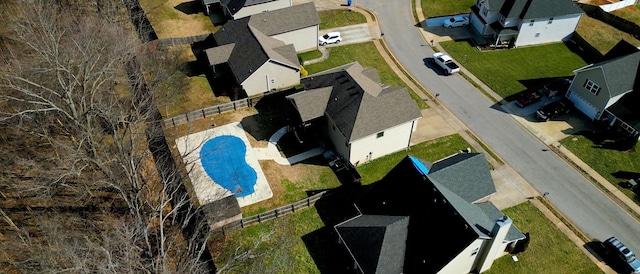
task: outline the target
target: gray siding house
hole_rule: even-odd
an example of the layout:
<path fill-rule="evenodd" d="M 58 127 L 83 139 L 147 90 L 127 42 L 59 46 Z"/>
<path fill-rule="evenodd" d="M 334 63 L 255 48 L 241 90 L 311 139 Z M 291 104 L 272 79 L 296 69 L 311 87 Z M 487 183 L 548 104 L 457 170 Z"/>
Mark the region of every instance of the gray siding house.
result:
<path fill-rule="evenodd" d="M 356 202 L 357 215 L 333 226 L 341 243 L 345 246 L 354 263 L 354 267 L 361 273 L 478 273 L 490 269 L 494 260 L 517 248 L 518 242 L 527 242 L 527 237 L 514 226 L 511 220 L 490 202 L 490 196 L 496 192 L 484 155 L 477 153 L 459 153 L 432 163 L 410 156 L 405 157 L 382 179 L 363 191 Z"/>
<path fill-rule="evenodd" d="M 570 99 L 578 110 L 592 120 L 607 121 L 611 126 L 618 125 L 631 134 L 637 134 L 640 114 L 638 110 L 638 89 L 640 85 L 640 76 L 638 72 L 640 65 L 640 50 L 625 41 L 621 41 L 604 56 L 602 61 L 581 68 L 574 71 L 575 76 L 566 97 Z"/>

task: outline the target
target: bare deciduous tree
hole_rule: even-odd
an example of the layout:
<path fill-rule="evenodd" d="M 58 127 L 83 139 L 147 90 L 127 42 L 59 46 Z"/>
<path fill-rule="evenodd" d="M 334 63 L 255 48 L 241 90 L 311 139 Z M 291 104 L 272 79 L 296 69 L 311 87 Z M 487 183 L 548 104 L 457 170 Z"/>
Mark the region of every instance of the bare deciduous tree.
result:
<path fill-rule="evenodd" d="M 141 44 L 131 27 L 122 25 L 129 22 L 112 17 L 125 8 L 117 1 L 97 0 L 95 12 L 85 8 L 67 10 L 50 7 L 70 5 L 75 1 L 14 1 L 3 13 L 11 16 L 11 43 L 6 47 L 0 72 L 0 138 L 5 142 L 0 153 L 3 176 L 0 182 L 0 195 L 9 198 L 0 202 L 0 207 L 10 209 L 3 215 L 12 232 L 3 234 L 8 244 L 0 253 L 13 267 L 28 272 L 72 271 L 77 272 L 203 272 L 207 267 L 204 240 L 207 228 L 188 197 L 175 164 L 158 165 L 158 155 L 171 159 L 164 135 L 155 123 L 159 120 L 152 93 L 137 94 L 143 86 L 145 91 L 162 88 L 175 69 L 165 69 L 176 65 L 172 54 L 157 54 L 154 49 Z M 155 140 L 165 141 L 163 150 L 148 146 Z M 131 69 L 132 64 L 141 64 L 145 69 Z M 14 250 L 23 250 L 22 254 L 13 254 Z"/>

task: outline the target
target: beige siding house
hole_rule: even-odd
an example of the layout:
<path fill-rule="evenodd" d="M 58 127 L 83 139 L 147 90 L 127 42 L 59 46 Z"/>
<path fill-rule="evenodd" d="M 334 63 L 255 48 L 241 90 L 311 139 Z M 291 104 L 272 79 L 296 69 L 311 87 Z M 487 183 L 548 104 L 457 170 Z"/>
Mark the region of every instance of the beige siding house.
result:
<path fill-rule="evenodd" d="M 249 24 L 253 26 L 265 34 L 284 42 L 286 44 L 293 44 L 297 52 L 307 51 L 317 49 L 318 45 L 319 29 L 320 20 L 315 6 L 313 2 L 308 2 L 303 4 L 297 5 L 282 9 L 256 14 L 251 17 Z"/>
<path fill-rule="evenodd" d="M 376 70 L 371 68 L 363 68 L 357 61 L 350 64 L 309 76 L 300 80 L 306 90 L 286 97 L 293 103 L 300 116 L 301 128 L 305 128 L 307 124 L 318 123 L 326 125 L 327 136 L 330 140 L 336 152 L 355 165 L 362 164 L 385 155 L 407 148 L 412 134 L 415 130 L 421 114 L 417 104 L 411 98 L 406 89 L 388 86 L 381 83 Z"/>
<path fill-rule="evenodd" d="M 225 23 L 220 30 L 213 34 L 214 47 L 205 50 L 207 61 L 215 76 L 223 77 L 228 74 L 235 81 L 237 86 L 247 96 L 259 95 L 265 92 L 283 89 L 294 86 L 300 83 L 300 65 L 296 52 L 303 51 L 317 48 L 318 25 L 320 21 L 313 2 L 273 11 L 266 12 Z"/>

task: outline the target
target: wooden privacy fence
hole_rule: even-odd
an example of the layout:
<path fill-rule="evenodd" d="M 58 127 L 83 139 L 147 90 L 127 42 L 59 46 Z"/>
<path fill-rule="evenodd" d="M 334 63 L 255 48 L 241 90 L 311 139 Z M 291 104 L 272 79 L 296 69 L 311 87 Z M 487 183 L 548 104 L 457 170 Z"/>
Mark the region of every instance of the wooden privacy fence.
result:
<path fill-rule="evenodd" d="M 244 108 L 251 107 L 261 98 L 259 97 L 255 97 L 251 98 L 247 98 L 234 101 L 193 111 L 187 113 L 164 119 L 165 126 L 174 126 L 184 124 L 193 121 L 211 116 L 220 114 L 226 112 L 233 111 Z"/>
<path fill-rule="evenodd" d="M 190 44 L 203 41 L 207 39 L 211 34 L 211 33 L 207 34 L 204 34 L 192 36 L 185 37 L 167 38 L 159 39 L 158 44 L 159 47 L 173 46 L 175 45 Z"/>
<path fill-rule="evenodd" d="M 252 216 L 247 217 L 242 219 L 228 224 L 222 227 L 223 234 L 227 230 L 242 228 L 252 225 L 257 224 L 280 217 L 284 216 L 297 211 L 301 209 L 307 208 L 313 206 L 318 200 L 327 195 L 327 191 L 323 191 L 318 193 L 301 200 L 288 205 L 282 206 L 272 210 Z"/>

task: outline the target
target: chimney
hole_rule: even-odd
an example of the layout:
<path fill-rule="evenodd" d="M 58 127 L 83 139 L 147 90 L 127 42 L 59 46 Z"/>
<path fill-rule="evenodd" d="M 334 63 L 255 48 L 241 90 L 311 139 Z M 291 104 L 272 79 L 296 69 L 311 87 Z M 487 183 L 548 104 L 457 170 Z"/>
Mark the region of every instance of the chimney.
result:
<path fill-rule="evenodd" d="M 503 244 L 505 238 L 512 224 L 512 220 L 507 216 L 503 216 L 495 221 L 493 228 L 491 232 L 491 239 L 487 243 L 482 245 L 482 250 L 478 253 L 479 258 L 476 269 L 479 269 L 479 272 L 483 272 L 489 269 L 492 265 L 494 260 L 502 255 L 504 251 Z"/>

